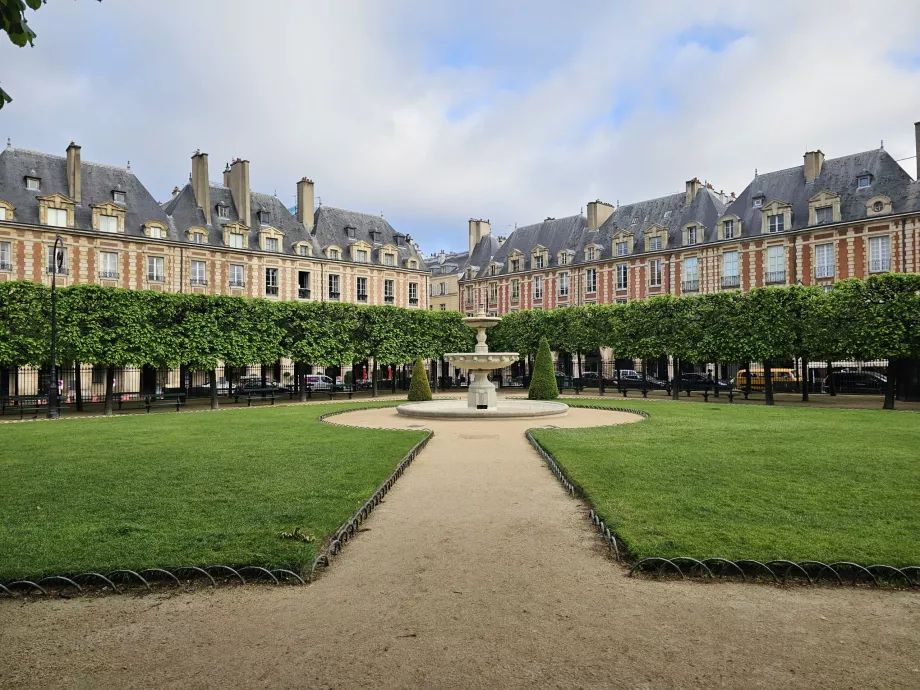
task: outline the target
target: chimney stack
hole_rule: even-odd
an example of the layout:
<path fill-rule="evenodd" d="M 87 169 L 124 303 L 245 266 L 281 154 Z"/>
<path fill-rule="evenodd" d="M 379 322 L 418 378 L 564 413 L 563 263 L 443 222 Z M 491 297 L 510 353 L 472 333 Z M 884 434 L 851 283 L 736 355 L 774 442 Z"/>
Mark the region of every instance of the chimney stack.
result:
<path fill-rule="evenodd" d="M 238 158 L 234 160 L 230 167 L 229 179 L 231 194 L 241 223 L 248 227 L 251 223 L 251 206 L 249 161 Z"/>
<path fill-rule="evenodd" d="M 694 178 L 686 182 L 686 198 L 685 205 L 690 205 L 693 201 L 701 188 L 702 184 L 696 176 Z"/>
<path fill-rule="evenodd" d="M 469 253 L 472 254 L 479 241 L 484 237 L 491 234 L 491 228 L 489 220 L 475 219 L 470 218 L 469 221 Z"/>
<path fill-rule="evenodd" d="M 206 224 L 210 225 L 211 221 L 210 188 L 208 174 L 208 154 L 197 150 L 192 157 L 192 171 L 191 182 L 197 205 L 203 210 Z"/>
<path fill-rule="evenodd" d="M 916 157 L 917 173 L 917 180 L 920 181 L 920 122 L 915 122 L 915 151 L 917 158 Z"/>
<path fill-rule="evenodd" d="M 812 182 L 820 175 L 823 166 L 824 158 L 824 154 L 819 150 L 804 153 L 804 172 L 806 184 Z"/>
<path fill-rule="evenodd" d="M 176 185 L 172 191 L 172 197 L 173 199 L 179 195 L 181 190 Z"/>
<path fill-rule="evenodd" d="M 297 219 L 308 231 L 312 232 L 314 228 L 314 182 L 304 176 L 297 184 Z"/>
<path fill-rule="evenodd" d="M 223 172 L 223 183 L 224 187 L 229 189 L 230 185 L 230 167 L 229 163 L 227 163 Z"/>
<path fill-rule="evenodd" d="M 587 203 L 587 221 L 589 230 L 597 230 L 612 215 L 615 210 L 614 206 L 596 199 L 596 201 Z"/>
<path fill-rule="evenodd" d="M 77 204 L 81 204 L 81 147 L 72 141 L 67 148 L 66 152 L 67 164 L 67 177 L 68 181 L 69 195 Z"/>

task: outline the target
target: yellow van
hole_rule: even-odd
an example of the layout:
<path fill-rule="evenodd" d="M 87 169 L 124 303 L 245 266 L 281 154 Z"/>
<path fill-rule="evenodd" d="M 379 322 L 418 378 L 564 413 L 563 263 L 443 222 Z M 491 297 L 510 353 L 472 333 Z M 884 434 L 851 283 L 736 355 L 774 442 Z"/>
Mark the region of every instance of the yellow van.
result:
<path fill-rule="evenodd" d="M 799 390 L 799 378 L 794 369 L 784 368 L 771 368 L 774 392 L 794 392 Z M 750 385 L 752 390 L 761 391 L 765 390 L 765 383 L 764 372 L 762 368 L 751 368 L 750 373 Z M 747 369 L 739 369 L 731 384 L 736 390 L 744 390 L 747 385 Z"/>

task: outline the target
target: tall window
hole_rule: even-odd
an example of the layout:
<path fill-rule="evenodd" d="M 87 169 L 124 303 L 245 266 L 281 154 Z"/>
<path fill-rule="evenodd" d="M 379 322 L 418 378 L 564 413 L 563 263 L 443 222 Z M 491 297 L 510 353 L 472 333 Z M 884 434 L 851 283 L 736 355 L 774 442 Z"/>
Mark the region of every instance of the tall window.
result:
<path fill-rule="evenodd" d="M 782 214 L 768 215 L 768 231 L 771 233 L 776 233 L 784 231 L 784 215 Z"/>
<path fill-rule="evenodd" d="M 520 259 L 512 259 L 511 262 L 511 271 L 515 272 L 520 271 Z"/>
<path fill-rule="evenodd" d="M 204 244 L 204 233 L 200 232 L 193 232 L 191 237 L 192 243 L 199 244 Z"/>
<path fill-rule="evenodd" d="M 340 276 L 336 274 L 329 274 L 327 283 L 328 291 L 328 297 L 330 300 L 337 301 L 340 297 Z"/>
<path fill-rule="evenodd" d="M 206 265 L 204 261 L 194 260 L 191 263 L 191 285 L 207 285 L 206 274 Z"/>
<path fill-rule="evenodd" d="M 596 248 L 593 246 L 587 248 L 586 258 L 588 261 L 592 261 L 596 260 Z"/>
<path fill-rule="evenodd" d="M 496 304 L 498 296 L 498 287 L 497 283 L 489 283 L 489 304 Z"/>
<path fill-rule="evenodd" d="M 367 263 L 368 261 L 368 250 L 356 250 L 356 262 Z"/>
<path fill-rule="evenodd" d="M 395 266 L 395 256 L 391 253 L 386 253 L 384 256 L 384 266 Z"/>
<path fill-rule="evenodd" d="M 624 241 L 616 242 L 616 256 L 628 256 L 628 242 Z"/>
<path fill-rule="evenodd" d="M 739 253 L 736 251 L 725 251 L 722 256 L 722 288 L 729 288 L 737 287 L 740 285 L 739 262 Z"/>
<path fill-rule="evenodd" d="M 103 232 L 115 233 L 118 231 L 117 216 L 101 214 L 99 217 L 99 230 Z"/>
<path fill-rule="evenodd" d="M 245 287 L 244 276 L 244 269 L 243 265 L 234 264 L 230 265 L 229 284 L 232 287 Z"/>
<path fill-rule="evenodd" d="M 628 268 L 627 264 L 617 264 L 616 269 L 616 290 L 625 290 L 628 286 Z"/>
<path fill-rule="evenodd" d="M 820 224 L 832 222 L 833 218 L 833 210 L 831 206 L 827 206 L 823 207 L 815 208 L 816 214 L 816 223 Z"/>
<path fill-rule="evenodd" d="M 310 280 L 310 272 L 306 271 L 298 271 L 298 299 L 307 299 L 311 297 Z"/>
<path fill-rule="evenodd" d="M 11 270 L 11 242 L 0 242 L 0 270 Z"/>
<path fill-rule="evenodd" d="M 303 243 L 298 246 L 298 254 L 301 256 L 310 256 L 311 252 L 310 245 L 306 244 L 307 243 Z"/>
<path fill-rule="evenodd" d="M 419 303 L 418 290 L 418 283 L 410 282 L 408 285 L 408 297 L 410 305 L 416 305 Z"/>
<path fill-rule="evenodd" d="M 367 285 L 367 277 L 356 277 L 356 294 L 358 302 L 367 302 L 368 298 Z"/>
<path fill-rule="evenodd" d="M 7 208 L 2 206 L 0 206 L 0 221 L 4 221 L 7 220 Z"/>
<path fill-rule="evenodd" d="M 218 205 L 217 210 L 218 218 L 223 219 L 229 219 L 229 207 L 225 205 Z"/>
<path fill-rule="evenodd" d="M 67 274 L 67 249 L 62 247 L 59 251 L 61 259 L 57 266 L 57 274 Z M 53 246 L 49 246 L 47 250 L 47 271 L 49 274 L 54 272 L 55 268 L 55 263 L 54 250 Z"/>
<path fill-rule="evenodd" d="M 448 282 L 445 281 L 440 283 L 440 294 L 443 295 L 448 295 L 449 291 Z"/>
<path fill-rule="evenodd" d="M 534 260 L 534 266 L 536 269 L 540 269 L 544 268 L 545 260 L 543 253 L 535 255 Z"/>
<path fill-rule="evenodd" d="M 163 282 L 165 279 L 165 261 L 164 257 L 147 256 L 147 280 L 154 282 Z"/>
<path fill-rule="evenodd" d="M 559 273 L 558 280 L 558 293 L 560 297 L 567 297 L 569 294 L 569 275 L 567 272 Z"/>
<path fill-rule="evenodd" d="M 229 243 L 231 248 L 244 248 L 244 235 L 241 233 L 229 233 Z"/>
<path fill-rule="evenodd" d="M 265 268 L 265 294 L 268 296 L 276 296 L 279 294 L 278 279 L 278 268 Z"/>
<path fill-rule="evenodd" d="M 266 211 L 259 211 L 259 220 L 261 225 L 270 225 L 271 216 L 270 212 Z"/>
<path fill-rule="evenodd" d="M 265 239 L 265 250 L 267 251 L 278 252 L 278 239 L 269 237 Z"/>
<path fill-rule="evenodd" d="M 687 257 L 683 263 L 683 291 L 695 291 L 699 290 L 699 266 L 697 257 Z"/>
<path fill-rule="evenodd" d="M 697 226 L 691 226 L 687 228 L 687 245 L 693 245 L 697 244 L 697 233 L 698 229 Z"/>
<path fill-rule="evenodd" d="M 786 281 L 785 263 L 785 248 L 782 246 L 772 246 L 767 248 L 767 269 L 766 282 L 770 284 L 783 283 Z"/>
<path fill-rule="evenodd" d="M 831 243 L 815 245 L 815 276 L 818 278 L 829 278 L 835 276 L 834 245 Z"/>
<path fill-rule="evenodd" d="M 542 300 L 543 296 L 543 278 L 540 276 L 535 276 L 533 279 L 533 300 Z"/>
<path fill-rule="evenodd" d="M 662 284 L 662 259 L 658 258 L 649 260 L 649 287 L 660 287 Z"/>
<path fill-rule="evenodd" d="M 67 227 L 67 213 L 66 209 L 61 209 L 47 208 L 46 213 L 47 225 L 55 227 Z"/>
<path fill-rule="evenodd" d="M 887 235 L 880 237 L 873 237 L 869 239 L 870 259 L 870 272 L 885 272 L 891 270 L 890 239 Z"/>
<path fill-rule="evenodd" d="M 390 279 L 386 279 L 384 282 L 384 299 L 385 303 L 391 304 L 395 301 L 394 280 Z"/>
<path fill-rule="evenodd" d="M 596 293 L 597 289 L 597 268 L 588 268 L 585 273 L 585 293 Z"/>
<path fill-rule="evenodd" d="M 468 307 L 474 307 L 473 292 L 473 286 L 467 285 L 465 288 L 465 305 Z"/>
<path fill-rule="evenodd" d="M 562 265 L 568 265 L 569 263 L 569 256 L 568 252 L 564 252 L 566 251 L 560 253 L 559 258 L 559 264 Z"/>
<path fill-rule="evenodd" d="M 328 257 L 331 259 L 339 259 L 340 255 L 339 250 L 337 249 L 329 249 L 328 252 Z"/>
<path fill-rule="evenodd" d="M 734 238 L 734 219 L 723 220 L 723 238 L 727 240 Z"/>
<path fill-rule="evenodd" d="M 656 251 L 661 250 L 662 246 L 662 240 L 661 236 L 654 236 L 649 238 L 648 243 L 649 247 L 649 251 Z"/>
<path fill-rule="evenodd" d="M 520 279 L 513 279 L 511 282 L 511 301 L 518 301 L 520 298 Z"/>

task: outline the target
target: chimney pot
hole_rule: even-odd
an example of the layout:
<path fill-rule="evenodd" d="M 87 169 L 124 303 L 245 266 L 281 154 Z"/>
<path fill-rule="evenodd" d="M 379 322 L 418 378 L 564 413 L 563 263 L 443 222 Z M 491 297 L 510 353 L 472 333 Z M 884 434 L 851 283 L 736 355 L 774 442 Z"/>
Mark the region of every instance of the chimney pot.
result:
<path fill-rule="evenodd" d="M 469 221 L 469 253 L 471 254 L 482 237 L 486 236 L 491 234 L 491 228 L 489 220 L 475 219 L 471 218 Z"/>
<path fill-rule="evenodd" d="M 613 206 L 599 200 L 587 204 L 587 221 L 589 230 L 597 230 L 612 215 L 615 210 Z"/>
<path fill-rule="evenodd" d="M 686 182 L 686 194 L 685 205 L 690 205 L 694 200 L 702 185 L 698 178 L 694 177 Z"/>
<path fill-rule="evenodd" d="M 81 147 L 71 141 L 66 150 L 67 158 L 67 167 L 68 187 L 69 195 L 77 204 L 81 204 Z"/>
<path fill-rule="evenodd" d="M 208 153 L 203 153 L 198 148 L 192 158 L 192 165 L 191 182 L 197 205 L 201 208 L 204 214 L 206 224 L 210 225 L 211 221 L 210 188 L 208 174 Z"/>
<path fill-rule="evenodd" d="M 299 222 L 305 226 L 307 230 L 312 232 L 314 228 L 314 209 L 315 205 L 314 196 L 315 192 L 313 180 L 303 177 L 297 184 L 297 218 Z"/>
<path fill-rule="evenodd" d="M 241 223 L 248 227 L 251 223 L 251 203 L 250 182 L 249 161 L 237 158 L 232 162 L 229 178 L 229 184 L 232 198 L 236 207 Z"/>
<path fill-rule="evenodd" d="M 806 183 L 813 182 L 821 173 L 824 160 L 824 154 L 819 150 L 804 153 L 804 174 Z"/>

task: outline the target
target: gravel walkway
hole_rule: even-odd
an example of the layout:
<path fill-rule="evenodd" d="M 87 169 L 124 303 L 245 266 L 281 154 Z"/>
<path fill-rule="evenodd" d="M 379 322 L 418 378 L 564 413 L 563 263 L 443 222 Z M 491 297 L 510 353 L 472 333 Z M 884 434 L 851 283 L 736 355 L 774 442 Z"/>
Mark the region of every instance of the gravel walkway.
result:
<path fill-rule="evenodd" d="M 523 431 L 535 422 L 432 422 L 437 435 L 326 574 L 306 588 L 253 587 L 184 593 L 27 602 L 0 600 L 0 687 L 222 688 L 249 687 L 355 688 L 589 688 L 758 687 L 915 688 L 920 684 L 920 598 L 914 594 L 862 589 L 802 588 L 629 579 L 610 559 L 587 521 L 581 503 L 567 496 L 524 439 Z M 403 428 L 420 422 L 398 418 L 392 409 L 358 411 L 333 418 L 334 423 Z M 591 426 L 632 421 L 631 415 L 574 408 L 567 417 L 549 420 L 555 426 Z"/>

